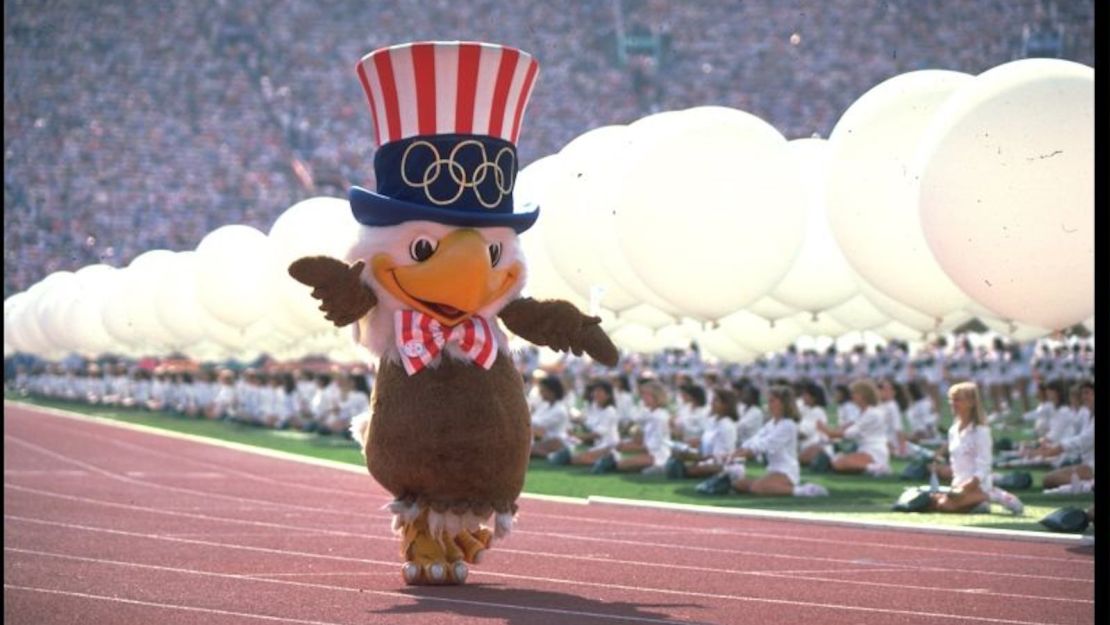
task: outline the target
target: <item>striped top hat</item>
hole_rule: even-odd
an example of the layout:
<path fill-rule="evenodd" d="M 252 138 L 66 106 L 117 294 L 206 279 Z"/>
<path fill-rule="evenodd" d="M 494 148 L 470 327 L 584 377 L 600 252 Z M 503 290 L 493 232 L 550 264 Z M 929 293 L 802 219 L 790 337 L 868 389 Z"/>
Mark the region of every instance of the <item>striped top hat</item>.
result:
<path fill-rule="evenodd" d="M 479 227 L 506 226 L 520 233 L 532 226 L 539 210 L 514 214 L 512 194 L 518 168 L 516 145 L 525 109 L 538 72 L 538 64 L 529 54 L 506 46 L 468 42 L 417 42 L 378 49 L 362 58 L 356 69 L 369 102 L 378 148 L 374 161 L 377 184 L 376 192 L 356 186 L 350 189 L 350 201 L 355 218 L 364 225 L 385 226 L 415 220 L 427 220 L 450 225 Z"/>

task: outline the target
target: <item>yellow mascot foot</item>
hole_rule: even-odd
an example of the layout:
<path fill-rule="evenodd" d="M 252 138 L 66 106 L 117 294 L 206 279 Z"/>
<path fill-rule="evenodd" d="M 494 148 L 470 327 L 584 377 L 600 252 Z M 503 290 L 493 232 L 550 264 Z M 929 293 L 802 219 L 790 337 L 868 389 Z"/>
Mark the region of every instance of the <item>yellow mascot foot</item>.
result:
<path fill-rule="evenodd" d="M 414 522 L 405 526 L 402 552 L 406 560 L 401 569 L 402 577 L 405 583 L 411 585 L 440 585 L 465 583 L 469 570 L 462 560 L 463 554 L 455 543 L 443 532 L 441 541 L 433 538 L 428 529 L 425 516 L 423 515 Z"/>
<path fill-rule="evenodd" d="M 489 539 L 487 535 L 483 541 L 481 537 L 475 535 L 485 532 L 488 536 L 489 532 L 485 530 L 481 530 L 477 533 L 473 533 L 467 530 L 463 530 L 454 537 L 454 542 L 462 553 L 463 558 L 467 563 L 478 564 L 481 562 L 483 555 L 489 544 Z"/>

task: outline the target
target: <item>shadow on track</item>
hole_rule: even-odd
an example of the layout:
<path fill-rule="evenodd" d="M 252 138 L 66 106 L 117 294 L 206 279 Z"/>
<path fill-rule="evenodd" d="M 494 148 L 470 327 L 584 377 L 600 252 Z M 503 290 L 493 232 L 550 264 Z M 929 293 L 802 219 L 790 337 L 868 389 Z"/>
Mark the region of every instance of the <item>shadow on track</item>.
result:
<path fill-rule="evenodd" d="M 524 625 L 605 622 L 634 622 L 689 625 L 694 622 L 669 618 L 666 614 L 650 611 L 650 608 L 667 608 L 702 607 L 695 604 L 648 604 L 597 600 L 578 595 L 539 590 L 505 587 L 499 584 L 474 583 L 463 586 L 425 587 L 407 589 L 403 592 L 417 600 L 414 605 L 398 605 L 372 612 L 376 614 L 417 615 L 452 614 L 469 623 L 471 619 L 502 619 L 506 625 Z"/>

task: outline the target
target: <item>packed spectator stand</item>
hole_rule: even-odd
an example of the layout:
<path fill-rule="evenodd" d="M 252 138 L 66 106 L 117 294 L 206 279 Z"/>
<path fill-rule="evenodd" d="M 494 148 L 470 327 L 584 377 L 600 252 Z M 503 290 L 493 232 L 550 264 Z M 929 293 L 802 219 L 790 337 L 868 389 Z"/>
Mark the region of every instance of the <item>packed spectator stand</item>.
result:
<path fill-rule="evenodd" d="M 1049 54 L 1093 65 L 1093 3 L 1076 0 L 998 0 L 970 3 L 828 1 L 684 2 L 641 0 L 553 3 L 530 0 L 506 6 L 489 0 L 373 3 L 347 1 L 322 5 L 295 1 L 51 2 L 5 2 L 5 297 L 25 289 L 49 273 L 101 262 L 121 267 L 149 249 L 192 250 L 204 235 L 222 224 L 242 223 L 266 230 L 279 213 L 301 199 L 322 194 L 344 197 L 348 184 L 373 185 L 371 126 L 353 70 L 356 59 L 378 46 L 416 39 L 485 39 L 515 45 L 534 53 L 543 64 L 520 147 L 523 165 L 558 150 L 576 135 L 605 124 L 625 124 L 652 112 L 716 103 L 746 110 L 770 122 L 788 138 L 827 136 L 843 110 L 868 88 L 898 73 L 929 67 L 975 73 L 1029 54 Z M 654 42 L 649 54 L 631 44 L 636 39 Z"/>

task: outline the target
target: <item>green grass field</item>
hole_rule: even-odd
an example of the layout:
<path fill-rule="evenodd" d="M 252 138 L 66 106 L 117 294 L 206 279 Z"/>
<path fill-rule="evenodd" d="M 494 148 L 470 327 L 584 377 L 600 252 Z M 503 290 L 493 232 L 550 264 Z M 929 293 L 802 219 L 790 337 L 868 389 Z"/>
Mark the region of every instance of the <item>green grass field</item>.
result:
<path fill-rule="evenodd" d="M 897 478 L 907 461 L 893 460 L 893 475 L 882 478 L 829 474 L 814 474 L 803 468 L 802 479 L 820 484 L 829 490 L 831 496 L 811 498 L 773 498 L 737 495 L 707 496 L 695 493 L 696 480 L 673 481 L 661 476 L 622 474 L 591 475 L 586 467 L 557 467 L 533 459 L 527 474 L 524 490 L 529 493 L 575 497 L 602 496 L 701 505 L 809 513 L 837 518 L 894 521 L 938 525 L 959 525 L 1029 531 L 1047 531 L 1037 521 L 1058 507 L 1071 506 L 1086 508 L 1092 504 L 1094 495 L 1058 496 L 1042 494 L 1041 480 L 1046 471 L 1033 469 L 1034 488 L 1015 492 L 1025 504 L 1025 514 L 1017 518 L 996 504 L 990 514 L 950 515 L 934 513 L 896 513 L 888 510 L 906 486 L 917 484 Z M 364 463 L 356 444 L 346 438 L 267 429 L 231 423 L 205 421 L 135 410 L 89 406 L 62 401 L 13 397 L 6 393 L 5 398 L 131 423 L 357 465 Z M 1016 441 L 1027 438 L 1031 433 L 1016 427 L 996 430 L 996 439 L 1006 435 Z M 758 464 L 748 463 L 748 475 L 759 476 L 763 471 Z"/>

